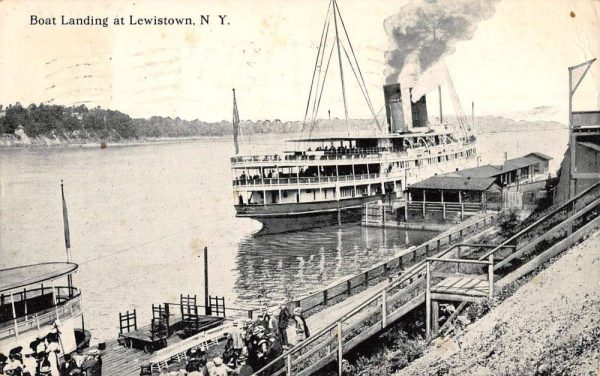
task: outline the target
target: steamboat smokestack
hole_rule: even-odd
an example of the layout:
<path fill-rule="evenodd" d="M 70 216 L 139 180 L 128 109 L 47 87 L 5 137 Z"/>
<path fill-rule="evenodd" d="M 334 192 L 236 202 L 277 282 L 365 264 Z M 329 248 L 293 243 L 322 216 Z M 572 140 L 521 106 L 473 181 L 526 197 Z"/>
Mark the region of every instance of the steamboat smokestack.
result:
<path fill-rule="evenodd" d="M 413 127 L 424 127 L 428 126 L 428 117 L 426 101 L 426 96 L 424 95 L 415 102 L 413 104 L 412 97 L 412 87 L 410 90 L 411 103 L 412 115 L 412 123 Z"/>
<path fill-rule="evenodd" d="M 404 120 L 404 113 L 402 105 L 402 97 L 400 84 L 391 84 L 389 85 L 384 85 L 384 96 L 387 119 L 389 133 L 398 133 L 407 132 L 408 129 Z"/>

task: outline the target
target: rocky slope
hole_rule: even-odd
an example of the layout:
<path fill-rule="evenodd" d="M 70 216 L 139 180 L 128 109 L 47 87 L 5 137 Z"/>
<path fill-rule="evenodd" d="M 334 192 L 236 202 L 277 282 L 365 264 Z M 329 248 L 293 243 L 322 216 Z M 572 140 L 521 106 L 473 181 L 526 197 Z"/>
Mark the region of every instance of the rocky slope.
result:
<path fill-rule="evenodd" d="M 437 339 L 423 356 L 396 375 L 600 375 L 600 230 L 567 252 L 553 264 L 536 276 L 513 295 L 485 316 L 471 325 L 455 338 Z"/>

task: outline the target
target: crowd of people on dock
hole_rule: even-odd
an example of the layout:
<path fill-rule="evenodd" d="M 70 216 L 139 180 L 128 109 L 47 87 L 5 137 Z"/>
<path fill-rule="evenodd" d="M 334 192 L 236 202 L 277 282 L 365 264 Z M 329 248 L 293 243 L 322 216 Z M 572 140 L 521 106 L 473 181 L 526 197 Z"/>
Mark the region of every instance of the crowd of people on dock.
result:
<path fill-rule="evenodd" d="M 300 308 L 295 308 L 291 314 L 286 304 L 268 309 L 263 308 L 258 318 L 254 320 L 250 319 L 235 321 L 230 331 L 224 334 L 225 338 L 224 350 L 209 360 L 209 355 L 205 348 L 197 347 L 188 350 L 186 354 L 188 360 L 185 368 L 175 371 L 165 369 L 160 372 L 167 375 L 212 376 L 248 376 L 262 370 L 261 374 L 268 375 L 284 366 L 283 360 L 272 363 L 290 347 L 290 340 L 288 336 L 288 327 L 293 324 L 295 336 L 294 343 L 299 343 L 310 336 L 308 326 Z M 152 375 L 149 367 L 142 370 L 141 375 Z"/>
<path fill-rule="evenodd" d="M 28 347 L 18 346 L 11 349 L 7 355 L 0 353 L 0 375 L 21 376 L 54 376 L 58 370 L 61 376 L 75 376 L 84 374 L 84 369 L 88 369 L 91 361 L 96 362 L 102 362 L 97 356 L 98 352 L 89 351 L 86 355 L 79 350 L 71 354 L 63 354 L 63 351 L 60 337 L 61 333 L 56 325 L 45 335 L 40 334 L 34 340 L 30 342 Z M 85 375 L 90 376 L 96 374 L 89 371 Z M 97 368 L 101 367 L 100 363 Z"/>

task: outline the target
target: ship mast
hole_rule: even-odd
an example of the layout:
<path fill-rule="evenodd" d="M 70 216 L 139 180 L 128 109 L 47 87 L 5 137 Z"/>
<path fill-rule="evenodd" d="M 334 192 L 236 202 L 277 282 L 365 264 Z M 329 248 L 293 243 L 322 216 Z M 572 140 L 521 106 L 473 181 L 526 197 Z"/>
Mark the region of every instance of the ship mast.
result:
<path fill-rule="evenodd" d="M 363 75 L 361 70 L 345 24 L 336 0 L 330 0 L 319 44 L 303 122 L 302 135 L 307 130 L 309 140 L 317 121 L 319 108 L 329 68 L 334 52 L 337 52 L 341 83 L 347 135 L 350 136 L 350 130 L 347 97 L 346 92 L 346 83 L 344 75 L 342 51 L 347 59 L 348 65 L 355 78 L 376 125 L 381 132 L 382 129 L 372 104 Z M 333 29 L 330 34 L 330 24 Z"/>
<path fill-rule="evenodd" d="M 239 120 L 239 116 L 236 99 L 235 93 L 235 89 L 232 89 L 233 93 L 233 115 L 232 122 L 233 130 L 233 134 L 235 149 L 235 154 L 238 155 L 239 153 L 239 149 L 238 138 L 240 131 Z"/>
<path fill-rule="evenodd" d="M 334 21 L 335 35 L 336 43 L 337 47 L 337 51 L 339 66 L 340 75 L 343 100 L 345 113 L 345 120 L 347 131 L 347 135 L 350 136 L 349 124 L 347 104 L 345 89 L 344 75 L 343 73 L 342 58 L 340 49 L 340 45 L 338 29 L 337 18 L 338 14 L 336 0 L 330 0 L 332 1 Z"/>

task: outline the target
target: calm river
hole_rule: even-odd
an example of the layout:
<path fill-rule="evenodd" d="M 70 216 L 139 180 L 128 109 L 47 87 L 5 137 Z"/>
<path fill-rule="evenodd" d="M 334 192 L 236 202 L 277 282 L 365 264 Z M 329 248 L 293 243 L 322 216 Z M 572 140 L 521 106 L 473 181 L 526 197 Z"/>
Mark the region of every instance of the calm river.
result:
<path fill-rule="evenodd" d="M 389 257 L 410 244 L 418 244 L 431 237 L 433 233 L 361 228 L 356 224 L 286 234 L 252 237 L 260 225 L 252 220 L 235 218 L 228 161 L 234 150 L 229 139 L 173 143 L 101 148 L 21 148 L 0 150 L 0 268 L 43 262 L 65 260 L 59 180 L 64 180 L 69 215 L 73 261 L 80 265 L 74 284 L 83 290 L 86 324 L 96 340 L 115 337 L 118 332 L 118 312 L 137 308 L 141 323 L 149 321 L 151 303 L 178 302 L 179 294 L 197 294 L 202 301 L 203 262 L 201 258 L 204 246 L 209 248 L 210 294 L 226 297 L 227 306 L 247 307 L 259 298 L 278 301 L 285 294 L 297 295 L 364 269 L 373 263 Z M 501 159 L 505 150 L 513 157 L 532 151 L 539 151 L 554 156 L 554 168 L 562 157 L 567 143 L 566 129 L 553 131 L 488 134 L 480 137 L 479 149 L 485 163 Z M 278 151 L 282 146 L 278 140 L 264 141 L 257 137 L 243 144 L 243 152 Z"/>

